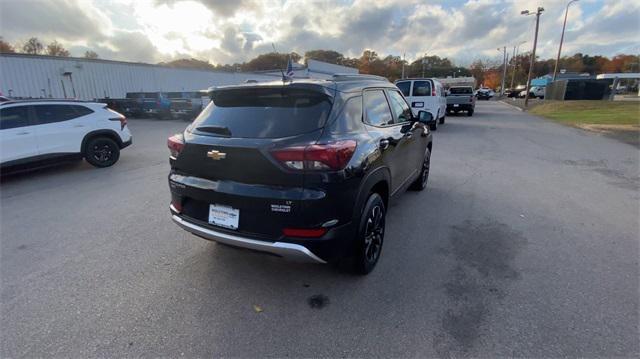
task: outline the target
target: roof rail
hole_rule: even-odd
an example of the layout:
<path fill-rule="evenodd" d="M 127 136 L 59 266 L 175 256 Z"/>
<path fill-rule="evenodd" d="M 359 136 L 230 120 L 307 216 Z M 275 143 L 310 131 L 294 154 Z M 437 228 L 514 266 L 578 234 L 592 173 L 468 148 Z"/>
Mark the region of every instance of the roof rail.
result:
<path fill-rule="evenodd" d="M 344 81 L 367 80 L 373 80 L 389 82 L 387 78 L 381 76 L 365 74 L 335 74 L 331 77 L 333 81 Z"/>

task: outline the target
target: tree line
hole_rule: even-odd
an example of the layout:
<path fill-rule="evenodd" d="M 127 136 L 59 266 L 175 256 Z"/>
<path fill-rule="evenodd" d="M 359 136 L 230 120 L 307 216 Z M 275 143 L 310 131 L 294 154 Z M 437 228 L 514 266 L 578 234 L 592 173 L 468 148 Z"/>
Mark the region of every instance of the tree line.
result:
<path fill-rule="evenodd" d="M 21 53 L 33 55 L 43 55 L 65 57 L 70 57 L 70 52 L 65 48 L 59 42 L 55 40 L 47 45 L 44 45 L 37 37 L 31 37 L 22 44 L 14 46 L 7 42 L 0 36 L 0 53 Z M 96 59 L 99 57 L 97 53 L 91 50 L 87 50 L 84 55 L 85 58 Z"/>
<path fill-rule="evenodd" d="M 455 65 L 453 61 L 445 57 L 440 57 L 436 55 L 426 56 L 413 61 L 408 61 L 400 56 L 390 55 L 383 57 L 373 50 L 364 50 L 361 56 L 351 58 L 333 50 L 316 49 L 307 51 L 302 55 L 295 52 L 287 53 L 272 52 L 259 55 L 245 62 L 229 64 L 212 64 L 208 61 L 191 58 L 160 62 L 159 65 L 178 68 L 186 68 L 236 72 L 263 71 L 286 68 L 289 57 L 296 63 L 304 62 L 305 66 L 310 59 L 356 68 L 362 73 L 382 76 L 394 81 L 403 77 L 457 77 L 474 76 L 477 84 L 496 89 L 501 85 L 504 67 L 502 63 L 491 59 L 477 59 L 467 67 Z M 640 72 L 640 56 L 621 54 L 610 58 L 598 55 L 592 56 L 580 53 L 569 56 L 561 57 L 558 68 L 569 72 L 594 74 L 603 73 Z M 0 53 L 12 53 L 19 52 L 29 54 L 67 57 L 71 54 L 57 40 L 45 45 L 34 37 L 15 47 L 6 42 L 0 36 Z M 524 53 L 508 60 L 505 82 L 505 87 L 521 85 L 525 84 L 531 59 L 530 53 Z M 552 73 L 555 65 L 555 59 L 541 59 L 537 56 L 532 72 L 533 78 Z M 84 53 L 84 58 L 97 59 L 99 54 L 89 50 Z"/>
<path fill-rule="evenodd" d="M 385 77 L 392 81 L 402 78 L 404 64 L 404 77 L 433 77 L 440 78 L 473 76 L 477 84 L 496 89 L 500 87 L 504 68 L 501 62 L 490 59 L 477 59 L 467 67 L 455 65 L 450 59 L 435 55 L 423 57 L 413 61 L 408 61 L 399 56 L 390 55 L 382 57 L 372 50 L 365 50 L 360 57 L 350 58 L 336 51 L 319 49 L 307 51 L 302 55 L 295 52 L 289 53 L 279 53 L 273 52 L 259 55 L 251 60 L 241 63 L 214 65 L 205 60 L 189 59 L 181 59 L 160 64 L 172 67 L 191 68 L 228 71 L 263 71 L 286 67 L 289 57 L 295 62 L 303 61 L 305 66 L 310 59 L 356 68 L 363 74 L 372 74 Z M 621 54 L 610 58 L 598 55 L 594 56 L 580 53 L 560 58 L 558 69 L 566 72 L 596 74 L 605 73 L 640 72 L 640 56 Z M 508 60 L 505 82 L 505 87 L 525 85 L 531 60 L 531 53 L 524 53 Z M 554 73 L 555 58 L 543 59 L 537 56 L 532 72 L 533 78 Z"/>

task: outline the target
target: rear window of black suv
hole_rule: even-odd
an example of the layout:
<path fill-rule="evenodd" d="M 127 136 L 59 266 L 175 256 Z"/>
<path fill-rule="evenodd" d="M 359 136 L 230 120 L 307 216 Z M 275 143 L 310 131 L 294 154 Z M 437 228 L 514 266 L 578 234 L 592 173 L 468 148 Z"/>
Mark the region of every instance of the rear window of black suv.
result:
<path fill-rule="evenodd" d="M 211 102 L 194 121 L 190 128 L 193 133 L 204 135 L 247 138 L 281 138 L 311 132 L 324 126 L 331 110 L 332 104 L 328 96 L 318 92 L 304 89 L 286 88 L 247 88 L 225 90 L 214 92 Z"/>

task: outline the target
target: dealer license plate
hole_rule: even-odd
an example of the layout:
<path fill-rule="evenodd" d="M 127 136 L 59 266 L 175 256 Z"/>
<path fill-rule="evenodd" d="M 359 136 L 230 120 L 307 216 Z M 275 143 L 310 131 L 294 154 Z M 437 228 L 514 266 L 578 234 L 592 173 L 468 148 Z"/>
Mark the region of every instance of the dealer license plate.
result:
<path fill-rule="evenodd" d="M 214 204 L 210 204 L 208 222 L 214 225 L 231 229 L 237 229 L 239 221 L 239 210 L 228 206 L 218 205 Z"/>
<path fill-rule="evenodd" d="M 453 104 L 453 107 L 459 107 L 459 104 Z"/>

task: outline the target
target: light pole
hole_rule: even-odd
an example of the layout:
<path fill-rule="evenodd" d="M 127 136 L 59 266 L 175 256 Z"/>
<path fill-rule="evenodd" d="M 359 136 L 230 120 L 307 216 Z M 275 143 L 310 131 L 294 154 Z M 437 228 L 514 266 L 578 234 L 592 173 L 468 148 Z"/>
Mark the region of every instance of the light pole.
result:
<path fill-rule="evenodd" d="M 514 45 L 514 54 L 512 58 L 512 59 L 514 62 L 512 73 L 512 76 L 510 88 L 513 90 L 515 75 L 516 70 L 517 66 L 517 56 L 519 48 L 519 46 L 527 42 L 525 41 L 523 41 L 516 45 Z"/>
<path fill-rule="evenodd" d="M 503 72 L 501 84 L 501 89 L 500 93 L 502 97 L 504 94 L 504 88 L 506 76 L 506 69 L 507 59 L 506 46 L 503 46 L 503 50 L 502 48 L 503 54 Z M 500 48 L 497 48 L 497 51 L 500 51 Z"/>
<path fill-rule="evenodd" d="M 426 77 L 425 76 L 425 72 L 426 58 L 427 54 L 425 53 L 423 58 L 422 61 L 422 78 Z"/>
<path fill-rule="evenodd" d="M 524 106 L 526 107 L 528 106 L 529 94 L 532 72 L 534 67 L 537 42 L 538 37 L 539 23 L 540 14 L 544 11 L 544 7 L 538 7 L 536 12 L 532 13 L 528 10 L 521 11 L 521 14 L 526 16 L 531 15 L 536 15 L 536 22 L 534 40 L 532 52 L 530 62 L 530 66 L 528 74 L 526 88 L 525 101 Z"/>
<path fill-rule="evenodd" d="M 570 5 L 575 2 L 580 1 L 578 0 L 572 0 L 567 3 L 563 25 L 561 37 L 559 47 L 557 58 L 555 64 L 553 76 L 553 81 L 555 81 L 557 74 L 559 62 L 561 54 L 562 47 L 564 36 L 567 19 L 568 11 Z"/>

